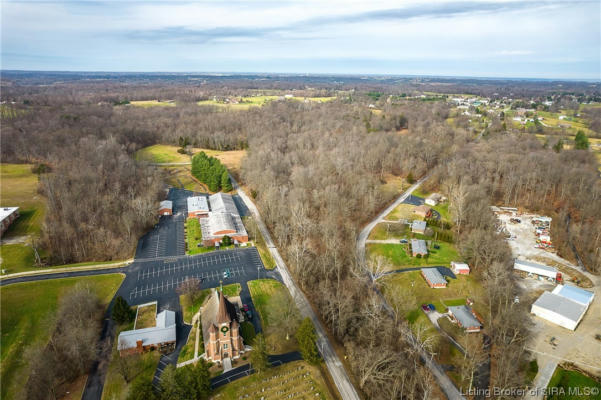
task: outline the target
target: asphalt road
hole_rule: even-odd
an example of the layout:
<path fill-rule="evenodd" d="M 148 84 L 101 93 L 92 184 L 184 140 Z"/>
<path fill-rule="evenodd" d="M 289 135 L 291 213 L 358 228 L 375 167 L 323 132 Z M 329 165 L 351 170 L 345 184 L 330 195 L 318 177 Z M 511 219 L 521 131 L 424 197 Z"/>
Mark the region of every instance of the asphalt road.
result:
<path fill-rule="evenodd" d="M 234 178 L 230 176 L 233 186 L 241 200 L 245 203 L 249 211 L 254 217 L 269 250 L 276 263 L 277 269 L 296 304 L 302 316 L 310 317 L 315 327 L 317 336 L 317 345 L 342 399 L 359 400 L 359 396 L 338 356 L 334 350 L 325 330 L 304 294 L 296 285 L 291 276 L 284 261 L 277 250 L 268 230 L 261 218 L 258 209 L 252 201 L 239 186 Z"/>

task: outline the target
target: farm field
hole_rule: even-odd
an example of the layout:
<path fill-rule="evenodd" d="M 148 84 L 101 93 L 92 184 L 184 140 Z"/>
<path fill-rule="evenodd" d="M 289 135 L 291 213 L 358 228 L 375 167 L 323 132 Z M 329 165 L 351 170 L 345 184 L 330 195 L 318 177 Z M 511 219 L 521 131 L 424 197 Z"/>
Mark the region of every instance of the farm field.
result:
<path fill-rule="evenodd" d="M 579 372 L 564 369 L 560 367 L 557 367 L 548 385 L 548 389 L 557 388 L 558 392 L 557 394 L 551 394 L 547 397 L 550 400 L 571 399 L 569 400 L 601 399 L 601 382 L 595 380 Z M 570 394 L 570 389 L 577 392 Z M 592 390 L 596 390 L 596 393 L 592 393 Z"/>
<path fill-rule="evenodd" d="M 320 399 L 324 400 L 333 399 L 328 390 L 325 380 L 318 367 L 313 366 L 304 361 L 295 361 L 281 366 L 270 368 L 261 375 L 254 374 L 238 380 L 219 388 L 211 398 L 215 400 L 225 400 L 242 398 L 249 399 L 287 398 L 294 394 L 294 399 Z"/>
<path fill-rule="evenodd" d="M 232 98 L 237 102 L 227 102 L 224 100 L 204 100 L 196 102 L 200 106 L 213 106 L 228 109 L 234 111 L 247 110 L 253 107 L 260 107 L 272 101 L 281 100 L 287 100 L 309 102 L 316 102 L 320 103 L 334 100 L 337 97 L 302 97 L 294 96 L 290 98 L 282 99 L 283 96 L 275 95 L 259 95 L 257 96 L 235 97 Z"/>
<path fill-rule="evenodd" d="M 254 305 L 260 315 L 262 328 L 266 339 L 269 354 L 282 354 L 299 349 L 296 342 L 296 340 L 291 333 L 290 339 L 286 340 L 284 332 L 276 327 L 270 316 L 277 312 L 278 306 L 272 299 L 276 293 L 282 292 L 289 296 L 287 290 L 280 282 L 270 279 L 261 279 L 248 282 L 249 288 Z"/>
<path fill-rule="evenodd" d="M 405 244 L 377 243 L 367 243 L 367 252 L 368 256 L 375 256 L 380 255 L 386 257 L 391 261 L 393 269 L 399 269 L 413 267 L 435 265 L 449 266 L 450 262 L 460 260 L 457 251 L 453 245 L 445 242 L 437 242 L 439 249 L 429 248 L 429 256 L 425 258 L 412 257 L 407 253 L 409 245 Z"/>
<path fill-rule="evenodd" d="M 170 100 L 166 101 L 152 100 L 145 100 L 141 101 L 130 101 L 130 105 L 138 107 L 146 108 L 153 107 L 175 107 L 176 105 L 175 101 Z"/>
<path fill-rule="evenodd" d="M 48 339 L 53 327 L 50 321 L 60 299 L 67 290 L 73 287 L 78 283 L 88 284 L 97 292 L 103 304 L 107 306 L 123 280 L 123 276 L 119 274 L 77 278 L 69 278 L 27 283 L 15 284 L 0 288 L 0 293 L 2 297 L 1 308 L 1 371 L 2 386 L 1 390 L 2 398 L 14 398 L 17 386 L 22 384 L 23 380 L 24 366 L 22 356 L 26 348 L 34 343 L 45 343 Z M 16 383 L 15 378 L 19 377 Z"/>

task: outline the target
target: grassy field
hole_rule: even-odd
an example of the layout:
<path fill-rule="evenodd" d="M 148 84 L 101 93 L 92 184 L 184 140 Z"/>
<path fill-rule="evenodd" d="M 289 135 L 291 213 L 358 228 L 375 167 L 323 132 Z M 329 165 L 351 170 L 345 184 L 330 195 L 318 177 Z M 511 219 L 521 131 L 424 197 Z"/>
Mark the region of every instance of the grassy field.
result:
<path fill-rule="evenodd" d="M 386 257 L 391 261 L 393 266 L 398 268 L 434 265 L 439 265 L 448 266 L 450 262 L 460 260 L 457 251 L 453 245 L 445 242 L 438 242 L 440 249 L 428 248 L 429 256 L 426 258 L 421 258 L 413 257 L 408 254 L 408 244 L 369 243 L 367 246 L 368 255 L 381 255 Z"/>
<path fill-rule="evenodd" d="M 275 328 L 274 323 L 270 320 L 270 316 L 276 311 L 277 307 L 272 298 L 277 292 L 281 291 L 288 294 L 287 289 L 280 282 L 270 279 L 248 281 L 249 288 L 254 305 L 260 315 L 263 330 L 268 346 L 268 352 L 271 354 L 280 354 L 296 350 L 298 347 L 295 339 L 292 337 L 287 341 L 283 332 Z"/>
<path fill-rule="evenodd" d="M 15 206 L 20 207 L 20 217 L 11 226 L 6 233 L 4 237 L 39 234 L 45 211 L 45 200 L 41 195 L 37 193 L 38 183 L 38 176 L 31 172 L 32 165 L 28 164 L 8 164 L 2 163 L 0 166 L 0 185 L 1 191 L 0 206 L 5 207 Z"/>
<path fill-rule="evenodd" d="M 13 105 L 6 104 L 2 104 L 1 106 L 0 104 L 0 118 L 5 119 L 11 119 L 23 114 L 27 111 L 22 109 L 17 108 Z"/>
<path fill-rule="evenodd" d="M 572 371 L 557 367 L 548 385 L 548 389 L 557 388 L 558 394 L 549 394 L 548 399 L 551 400 L 568 399 L 572 400 L 585 399 L 601 399 L 601 383 L 576 371 Z M 596 391 L 596 394 L 591 393 L 591 389 Z M 571 388 L 572 393 L 569 392 Z"/>
<path fill-rule="evenodd" d="M 197 246 L 202 243 L 202 234 L 200 224 L 198 218 L 188 218 L 186 222 L 186 235 L 187 249 L 186 253 L 191 255 L 196 254 L 203 253 L 208 251 L 213 250 L 213 248 L 209 249 L 202 247 Z"/>
<path fill-rule="evenodd" d="M 156 322 L 157 304 L 150 304 L 142 306 L 138 306 L 135 324 L 135 329 L 141 329 L 148 328 L 156 326 Z"/>
<path fill-rule="evenodd" d="M 212 398 L 221 400 L 242 398 L 251 399 L 287 398 L 294 394 L 294 399 L 332 399 L 319 368 L 302 361 L 296 361 L 269 369 L 261 375 L 254 374 L 226 385 L 216 391 Z"/>
<path fill-rule="evenodd" d="M 257 248 L 263 263 L 266 269 L 274 269 L 276 266 L 275 260 L 273 258 L 266 245 L 263 237 L 257 226 L 255 221 L 252 216 L 245 216 L 241 218 L 250 236 L 249 237 Z"/>
<path fill-rule="evenodd" d="M 188 166 L 163 166 L 162 169 L 166 174 L 165 181 L 168 185 L 173 187 L 180 188 L 196 192 L 209 192 L 208 188 L 204 185 L 200 183 L 192 177 L 191 172 L 191 168 Z"/>
<path fill-rule="evenodd" d="M 177 362 L 179 363 L 190 360 L 194 358 L 194 354 L 196 338 L 196 334 L 198 329 L 198 322 L 193 325 L 189 335 L 186 344 L 182 348 L 179 354 Z M 201 333 L 199 336 L 199 355 L 205 352 L 204 351 L 203 335 Z"/>
<path fill-rule="evenodd" d="M 123 276 L 119 274 L 113 274 L 89 277 L 60 279 L 9 285 L 0 289 L 2 300 L 0 305 L 1 315 L 1 374 L 2 386 L 1 390 L 2 398 L 14 398 L 15 390 L 23 384 L 25 371 L 22 356 L 26 348 L 33 343 L 45 343 L 53 329 L 51 318 L 57 307 L 59 301 L 66 291 L 79 282 L 90 285 L 98 294 L 103 304 L 107 305 L 122 282 Z"/>
<path fill-rule="evenodd" d="M 130 101 L 129 105 L 130 104 L 133 106 L 145 108 L 154 107 L 175 107 L 176 103 L 173 101 L 169 101 L 149 100 L 145 100 L 143 101 Z"/>
<path fill-rule="evenodd" d="M 257 95 L 259 96 L 236 97 L 229 98 L 229 101 L 221 100 L 204 100 L 196 102 L 200 106 L 211 106 L 223 108 L 234 111 L 248 110 L 253 107 L 260 107 L 272 101 L 279 100 L 283 96 L 271 95 Z M 287 100 L 312 102 L 316 102 L 320 103 L 334 100 L 337 97 L 301 97 L 293 96 L 295 97 L 285 99 Z"/>
<path fill-rule="evenodd" d="M 160 357 L 160 353 L 156 351 L 148 352 L 141 355 L 130 356 L 121 360 L 117 348 L 117 341 L 113 341 L 113 349 L 102 394 L 102 399 L 107 400 L 123 400 L 127 398 L 129 388 L 132 382 L 138 379 L 150 381 L 154 375 Z M 131 373 L 130 381 L 128 384 L 119 371 L 119 361 L 124 361 L 128 363 Z M 133 324 L 127 324 L 117 327 L 116 338 L 121 331 L 133 329 Z"/>
<path fill-rule="evenodd" d="M 376 225 L 367 239 L 372 240 L 400 239 L 402 238 L 409 237 L 410 233 L 410 229 L 408 225 L 401 223 L 392 223 L 384 222 Z"/>
<path fill-rule="evenodd" d="M 385 219 L 390 220 L 395 220 L 403 219 L 412 220 L 416 217 L 414 213 L 415 206 L 408 204 L 399 204 L 393 211 L 386 216 Z"/>
<path fill-rule="evenodd" d="M 396 197 L 399 193 L 403 192 L 404 188 L 408 185 L 405 181 L 403 177 L 402 177 L 389 174 L 384 177 L 384 183 L 379 187 L 385 197 L 386 196 Z"/>

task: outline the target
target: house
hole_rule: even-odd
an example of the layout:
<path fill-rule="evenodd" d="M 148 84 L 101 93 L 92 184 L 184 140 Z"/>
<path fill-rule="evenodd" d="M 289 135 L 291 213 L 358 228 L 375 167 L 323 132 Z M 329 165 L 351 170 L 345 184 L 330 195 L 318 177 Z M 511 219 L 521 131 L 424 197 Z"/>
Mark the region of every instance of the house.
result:
<path fill-rule="evenodd" d="M 175 312 L 169 310 L 165 310 L 156 315 L 156 324 L 154 327 L 124 331 L 119 334 L 118 341 L 118 349 L 121 357 L 137 353 L 139 354 L 148 351 L 158 350 L 162 353 L 168 353 L 174 350 L 176 345 L 176 323 Z"/>
<path fill-rule="evenodd" d="M 515 259 L 514 264 L 514 270 L 525 272 L 530 276 L 536 276 L 540 278 L 545 278 L 549 280 L 556 281 L 561 281 L 561 273 L 558 272 L 556 268 L 524 260 Z"/>
<path fill-rule="evenodd" d="M 431 288 L 446 288 L 447 282 L 443 275 L 439 272 L 437 268 L 421 268 L 421 274 Z"/>
<path fill-rule="evenodd" d="M 437 193 L 432 193 L 426 198 L 425 203 L 426 204 L 431 206 L 435 206 L 439 203 L 443 201 L 444 201 L 444 197 L 441 194 Z"/>
<path fill-rule="evenodd" d="M 546 291 L 535 301 L 531 308 L 531 313 L 552 323 L 574 331 L 586 312 L 593 299 L 594 294 L 585 290 L 570 286 L 558 285 L 552 292 Z"/>
<path fill-rule="evenodd" d="M 172 215 L 173 213 L 173 205 L 172 201 L 166 200 L 160 202 L 159 209 L 159 215 L 162 216 Z"/>
<path fill-rule="evenodd" d="M 209 212 L 209 206 L 206 196 L 193 196 L 187 198 L 187 210 L 189 218 L 207 217 Z"/>
<path fill-rule="evenodd" d="M 412 239 L 411 242 L 411 248 L 413 257 L 419 256 L 424 257 L 428 255 L 428 253 L 426 243 L 424 240 L 416 239 Z"/>
<path fill-rule="evenodd" d="M 426 205 L 419 205 L 421 206 L 417 206 L 414 210 L 414 213 L 419 216 L 424 218 L 428 218 L 432 215 L 432 211 L 430 207 Z"/>
<path fill-rule="evenodd" d="M 244 243 L 248 242 L 248 235 L 233 199 L 229 194 L 218 193 L 209 197 L 209 201 L 211 208 L 207 218 L 201 218 L 200 222 L 204 246 L 214 246 L 221 241 L 224 236 L 228 236 L 237 243 Z"/>
<path fill-rule="evenodd" d="M 19 207 L 0 207 L 0 238 L 8 228 L 19 216 Z"/>
<path fill-rule="evenodd" d="M 452 306 L 448 307 L 448 314 L 451 320 L 456 323 L 461 327 L 468 333 L 477 332 L 481 331 L 482 325 L 477 315 L 472 309 L 471 307 L 464 305 L 460 306 Z"/>
<path fill-rule="evenodd" d="M 427 228 L 427 224 L 425 221 L 417 220 L 412 221 L 411 230 L 414 233 L 425 234 L 426 226 Z"/>
<path fill-rule="evenodd" d="M 234 359 L 238 358 L 246 351 L 240 331 L 240 325 L 238 319 L 238 312 L 235 305 L 226 298 L 221 291 L 217 290 L 212 300 L 218 303 L 216 312 L 205 324 L 203 315 L 203 331 L 205 351 L 204 358 L 210 361 L 221 363 L 226 358 Z"/>
<path fill-rule="evenodd" d="M 470 273 L 470 269 L 469 264 L 452 261 L 454 262 L 450 262 L 452 271 L 456 274 L 462 274 L 467 275 Z"/>

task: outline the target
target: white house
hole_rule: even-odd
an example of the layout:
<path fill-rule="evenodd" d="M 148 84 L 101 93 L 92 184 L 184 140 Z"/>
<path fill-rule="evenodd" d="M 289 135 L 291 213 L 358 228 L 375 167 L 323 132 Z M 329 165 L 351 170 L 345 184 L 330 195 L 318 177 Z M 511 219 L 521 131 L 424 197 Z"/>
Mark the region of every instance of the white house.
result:
<path fill-rule="evenodd" d="M 467 275 L 470 273 L 470 269 L 469 265 L 465 263 L 455 262 L 454 261 L 450 263 L 452 268 L 452 271 L 456 274 L 463 274 Z"/>

